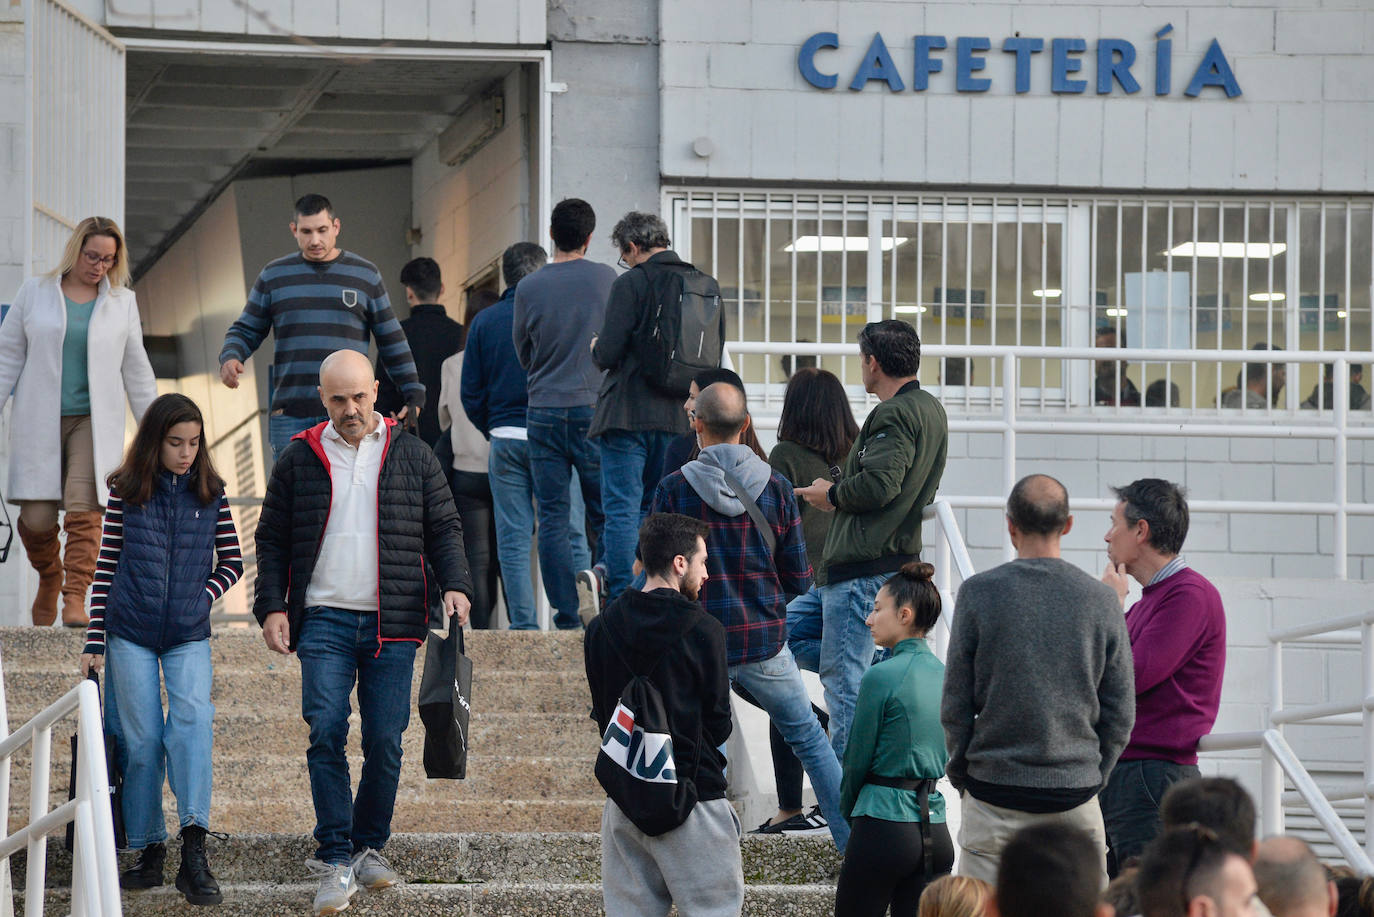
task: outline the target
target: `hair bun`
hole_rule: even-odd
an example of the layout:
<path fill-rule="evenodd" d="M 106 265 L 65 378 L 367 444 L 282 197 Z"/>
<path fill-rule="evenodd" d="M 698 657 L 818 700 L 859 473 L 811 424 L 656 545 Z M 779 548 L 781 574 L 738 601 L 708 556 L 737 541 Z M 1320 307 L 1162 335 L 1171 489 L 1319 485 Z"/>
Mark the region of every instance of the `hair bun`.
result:
<path fill-rule="evenodd" d="M 928 581 L 932 580 L 935 573 L 935 568 L 931 564 L 920 561 L 912 561 L 903 564 L 900 570 L 901 574 L 907 577 L 920 581 Z"/>

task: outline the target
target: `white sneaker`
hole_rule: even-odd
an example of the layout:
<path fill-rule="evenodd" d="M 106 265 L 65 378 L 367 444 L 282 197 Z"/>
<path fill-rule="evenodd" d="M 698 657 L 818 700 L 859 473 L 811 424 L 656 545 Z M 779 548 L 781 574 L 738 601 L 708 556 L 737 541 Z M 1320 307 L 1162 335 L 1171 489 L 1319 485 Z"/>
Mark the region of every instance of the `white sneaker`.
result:
<path fill-rule="evenodd" d="M 313 877 L 319 879 L 319 886 L 314 901 L 314 914 L 318 917 L 337 914 L 347 909 L 352 895 L 356 893 L 358 887 L 354 877 L 352 866 L 348 864 L 327 864 L 314 859 L 310 859 L 305 862 Z"/>
<path fill-rule="evenodd" d="M 362 850 L 355 854 L 350 864 L 353 874 L 358 885 L 373 890 L 394 886 L 403 883 L 402 878 L 379 852 L 369 847 Z"/>

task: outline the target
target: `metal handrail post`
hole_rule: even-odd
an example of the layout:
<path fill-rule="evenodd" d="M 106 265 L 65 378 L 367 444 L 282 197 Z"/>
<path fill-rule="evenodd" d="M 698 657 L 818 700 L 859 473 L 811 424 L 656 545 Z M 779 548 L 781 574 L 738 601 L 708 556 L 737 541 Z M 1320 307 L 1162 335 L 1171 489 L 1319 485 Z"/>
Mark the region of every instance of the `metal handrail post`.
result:
<path fill-rule="evenodd" d="M 8 818 L 10 795 L 11 758 L 5 755 L 0 761 L 0 837 L 8 837 Z M 6 857 L 0 865 L 0 917 L 13 917 L 13 887 L 10 860 Z M 9 736 L 9 727 L 3 663 L 3 647 L 0 647 L 0 741 Z"/>
<path fill-rule="evenodd" d="M 1282 797 L 1283 789 L 1283 775 L 1275 755 L 1267 744 L 1261 743 L 1260 749 L 1261 765 L 1261 815 L 1262 835 L 1267 836 L 1282 834 L 1284 822 Z M 1270 640 L 1269 728 L 1275 730 L 1283 728 L 1275 723 L 1275 717 L 1283 710 L 1283 642 L 1278 640 Z"/>
<path fill-rule="evenodd" d="M 117 858 L 111 806 L 113 798 L 109 786 L 104 743 L 104 733 L 98 688 L 94 682 L 85 679 L 80 686 L 78 694 L 78 774 L 78 798 L 90 800 L 92 842 L 90 864 L 98 883 L 90 889 L 99 905 L 99 912 L 107 917 L 120 913 L 120 895 Z"/>
<path fill-rule="evenodd" d="M 1016 483 L 1016 430 L 1015 426 L 1017 403 L 1019 396 L 1017 381 L 1017 358 L 1014 352 L 1007 352 L 1002 358 L 1003 386 L 1003 421 L 1006 425 L 1002 433 L 1003 443 L 1003 494 L 1009 494 Z M 1004 558 L 1009 561 L 1014 559 L 1015 553 L 1008 534 L 1004 534 Z"/>
<path fill-rule="evenodd" d="M 1374 693 L 1374 621 L 1366 619 L 1361 625 L 1362 685 L 1363 695 L 1367 698 Z M 1367 785 L 1374 776 L 1374 713 L 1366 703 L 1362 712 L 1363 766 L 1364 779 Z M 1374 825 L 1374 797 L 1367 787 L 1364 800 L 1365 825 Z M 1366 830 L 1365 852 L 1374 860 L 1374 831 Z"/>
<path fill-rule="evenodd" d="M 1336 511 L 1333 523 L 1335 575 L 1337 579 L 1344 580 L 1348 577 L 1348 438 L 1349 403 L 1348 364 L 1344 358 L 1337 358 L 1334 363 L 1333 386 L 1333 423 L 1336 433 L 1333 445 L 1333 461 Z"/>
<path fill-rule="evenodd" d="M 29 824 L 48 811 L 49 786 L 51 763 L 51 723 L 34 730 L 32 741 L 30 809 Z M 47 835 L 30 835 L 27 847 L 26 891 L 25 896 L 26 914 L 41 914 L 44 900 Z"/>

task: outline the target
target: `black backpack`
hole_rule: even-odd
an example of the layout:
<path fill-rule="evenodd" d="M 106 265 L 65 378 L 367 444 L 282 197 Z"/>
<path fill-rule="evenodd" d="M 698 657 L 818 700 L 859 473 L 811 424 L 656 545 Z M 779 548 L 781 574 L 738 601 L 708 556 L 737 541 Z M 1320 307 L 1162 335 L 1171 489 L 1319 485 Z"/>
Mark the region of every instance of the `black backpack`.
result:
<path fill-rule="evenodd" d="M 595 765 L 595 775 L 610 798 L 638 829 L 651 836 L 659 836 L 683 825 L 698 800 L 698 791 L 693 780 L 679 772 L 672 742 L 672 730 L 661 694 L 650 675 L 675 648 L 666 651 L 645 674 L 637 674 L 617 645 L 617 641 L 607 626 L 607 641 L 616 655 L 633 674 L 624 687 L 605 731 Z"/>
<path fill-rule="evenodd" d="M 714 278 L 689 264 L 668 266 L 641 264 L 649 280 L 651 300 L 650 309 L 636 330 L 636 350 L 640 359 L 642 373 L 652 386 L 675 397 L 686 397 L 693 378 L 702 370 L 720 367 L 724 344 L 722 330 L 723 305 L 719 286 Z"/>

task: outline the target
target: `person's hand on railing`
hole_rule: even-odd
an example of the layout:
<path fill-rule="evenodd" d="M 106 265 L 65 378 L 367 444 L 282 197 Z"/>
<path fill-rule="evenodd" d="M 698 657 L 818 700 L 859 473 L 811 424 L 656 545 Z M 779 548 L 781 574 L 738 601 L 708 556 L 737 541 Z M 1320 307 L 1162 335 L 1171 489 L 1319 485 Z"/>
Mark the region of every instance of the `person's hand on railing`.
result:
<path fill-rule="evenodd" d="M 80 672 L 83 678 L 88 676 L 92 670 L 97 674 L 103 673 L 104 659 L 104 654 L 99 654 L 83 653 L 80 658 Z"/>
<path fill-rule="evenodd" d="M 1129 578 L 1124 564 L 1115 564 L 1109 561 L 1102 577 L 1102 582 L 1111 587 L 1115 590 L 1122 605 L 1124 607 L 1129 587 Z"/>
<path fill-rule="evenodd" d="M 283 612 L 273 612 L 268 614 L 263 625 L 263 637 L 268 648 L 284 655 L 289 654 L 289 624 L 287 614 Z"/>

